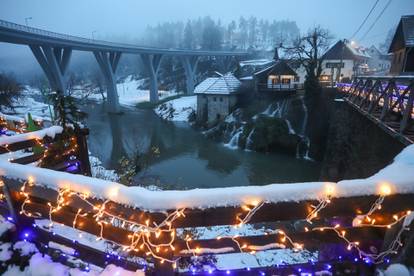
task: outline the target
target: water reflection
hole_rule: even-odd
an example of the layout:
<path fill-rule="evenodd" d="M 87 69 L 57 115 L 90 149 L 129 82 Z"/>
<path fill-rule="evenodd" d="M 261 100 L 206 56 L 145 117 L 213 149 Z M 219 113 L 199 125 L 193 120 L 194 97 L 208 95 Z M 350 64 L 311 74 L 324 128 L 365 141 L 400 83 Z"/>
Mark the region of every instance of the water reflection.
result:
<path fill-rule="evenodd" d="M 160 154 L 147 159 L 146 168 L 137 175 L 137 179 L 148 184 L 160 184 L 165 187 L 178 189 L 252 185 L 260 185 L 272 183 L 282 183 L 317 180 L 319 176 L 320 164 L 296 159 L 294 157 L 276 154 L 266 154 L 227 149 L 222 145 L 208 140 L 201 134 L 184 123 L 174 123 L 162 121 L 150 110 L 128 110 L 122 115 L 108 115 L 101 104 L 91 103 L 85 109 L 89 114 L 86 124 L 90 128 L 89 145 L 90 150 L 93 155 L 99 157 L 107 168 L 116 168 L 120 157 L 127 156 L 132 159 L 137 151 L 143 156 L 154 147 L 158 148 Z"/>

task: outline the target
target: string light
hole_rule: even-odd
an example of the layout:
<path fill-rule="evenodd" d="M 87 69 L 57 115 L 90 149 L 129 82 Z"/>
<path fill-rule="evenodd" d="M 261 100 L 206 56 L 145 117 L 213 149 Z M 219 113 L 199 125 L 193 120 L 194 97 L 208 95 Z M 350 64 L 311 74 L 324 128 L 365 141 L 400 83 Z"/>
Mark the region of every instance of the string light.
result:
<path fill-rule="evenodd" d="M 333 196 L 335 189 L 334 185 L 330 183 L 329 183 L 325 185 L 324 192 L 324 198 L 320 200 L 319 201 L 318 205 L 314 206 L 315 205 L 311 205 L 312 210 L 308 215 L 306 218 L 306 221 L 311 224 L 313 219 L 317 218 L 320 211 L 328 206 L 331 202 L 331 197 Z M 308 232 L 307 227 L 305 227 L 305 231 Z"/>
<path fill-rule="evenodd" d="M 58 214 L 60 210 L 74 201 L 69 199 L 76 197 L 88 205 L 90 210 L 78 209 L 71 226 L 76 230 L 78 218 L 92 217 L 99 227 L 98 241 L 105 238 L 105 225 L 117 225 L 131 232 L 128 236 L 129 244 L 121 244 L 111 241 L 110 242 L 120 247 L 125 252 L 140 251 L 162 263 L 168 262 L 176 269 L 178 259 L 167 259 L 163 254 L 169 251 L 174 252 L 176 249 L 174 245 L 177 237 L 173 224 L 177 219 L 185 217 L 185 208 L 178 209 L 166 215 L 165 219 L 158 224 L 147 219 L 142 223 L 125 219 L 108 211 L 107 206 L 109 199 L 100 204 L 96 204 L 91 201 L 89 192 L 81 193 L 74 192 L 67 188 L 59 189 L 55 204 L 48 203 L 51 226 L 53 225 L 53 217 Z M 368 253 L 360 249 L 360 241 L 353 241 L 347 235 L 346 231 L 339 223 L 334 226 L 309 228 L 305 226 L 305 231 L 334 231 L 340 239 L 346 242 L 346 246 L 348 250 L 356 249 L 361 258 L 367 258 L 374 263 L 384 262 L 387 256 L 396 252 L 402 246 L 401 237 L 402 233 L 408 229 L 408 225 L 404 224 L 391 244 L 385 251 L 375 254 Z M 382 209 L 382 205 L 387 196 L 393 193 L 390 184 L 383 183 L 379 184 L 379 196 L 366 213 L 357 215 L 354 220 L 353 227 L 366 227 L 391 228 L 404 220 L 410 215 L 412 211 L 393 215 L 393 222 L 386 224 L 377 224 L 372 215 L 377 211 Z M 236 245 L 240 252 L 254 254 L 258 251 L 267 250 L 271 248 L 285 248 L 289 245 L 295 251 L 303 250 L 305 245 L 294 242 L 282 229 L 268 230 L 267 235 L 275 235 L 275 242 L 260 246 L 239 242 L 240 235 L 219 236 L 216 240 L 231 239 Z M 258 201 L 241 206 L 241 210 L 245 212 L 245 216 L 236 215 L 237 224 L 233 227 L 239 228 L 249 223 L 254 215 L 265 205 L 266 201 Z M 317 217 L 318 213 L 329 205 L 336 188 L 331 184 L 327 184 L 324 189 L 324 196 L 305 218 L 312 225 L 312 220 Z M 28 188 L 36 185 L 34 180 L 31 176 L 22 186 L 20 190 L 23 200 L 20 213 L 30 217 L 41 217 L 41 213 L 30 213 L 25 208 L 31 203 Z M 207 248 L 191 247 L 192 237 L 188 234 L 184 239 L 188 252 L 195 257 L 208 251 Z M 118 188 L 109 189 L 108 196 L 114 198 L 118 197 Z"/>

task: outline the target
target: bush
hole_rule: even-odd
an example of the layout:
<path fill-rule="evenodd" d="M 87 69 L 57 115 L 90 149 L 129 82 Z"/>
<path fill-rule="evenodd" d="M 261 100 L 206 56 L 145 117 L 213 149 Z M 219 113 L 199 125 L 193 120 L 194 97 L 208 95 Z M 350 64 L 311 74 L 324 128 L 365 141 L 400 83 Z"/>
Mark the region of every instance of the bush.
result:
<path fill-rule="evenodd" d="M 14 101 L 20 97 L 23 90 L 22 86 L 20 85 L 14 77 L 10 75 L 0 74 L 0 110 L 4 108 L 8 108 L 13 109 L 13 105 Z"/>

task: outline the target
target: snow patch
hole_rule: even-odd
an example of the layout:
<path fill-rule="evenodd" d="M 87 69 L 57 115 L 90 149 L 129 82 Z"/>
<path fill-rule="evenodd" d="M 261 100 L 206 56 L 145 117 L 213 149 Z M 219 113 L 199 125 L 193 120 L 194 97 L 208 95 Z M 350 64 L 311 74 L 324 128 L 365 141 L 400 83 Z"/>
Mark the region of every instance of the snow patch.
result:
<path fill-rule="evenodd" d="M 51 127 L 36 131 L 27 133 L 19 134 L 12 136 L 6 136 L 0 137 L 0 146 L 29 140 L 34 139 L 42 139 L 46 136 L 53 138 L 54 138 L 56 134 L 59 134 L 63 132 L 63 128 L 60 126 L 51 126 Z"/>
<path fill-rule="evenodd" d="M 172 100 L 160 105 L 154 110 L 157 115 L 163 119 L 171 121 L 188 121 L 189 117 L 191 113 L 196 111 L 197 105 L 197 96 L 185 96 L 180 98 Z"/>
<path fill-rule="evenodd" d="M 27 256 L 33 253 L 37 253 L 38 251 L 37 246 L 36 248 L 35 244 L 25 241 L 19 241 L 15 243 L 13 247 L 14 249 L 20 251 L 20 255 L 25 256 Z"/>
<path fill-rule="evenodd" d="M 10 259 L 12 255 L 12 251 L 10 250 L 11 246 L 11 244 L 9 243 L 4 243 L 0 245 L 0 260 L 1 262 L 5 262 L 9 260 Z"/>

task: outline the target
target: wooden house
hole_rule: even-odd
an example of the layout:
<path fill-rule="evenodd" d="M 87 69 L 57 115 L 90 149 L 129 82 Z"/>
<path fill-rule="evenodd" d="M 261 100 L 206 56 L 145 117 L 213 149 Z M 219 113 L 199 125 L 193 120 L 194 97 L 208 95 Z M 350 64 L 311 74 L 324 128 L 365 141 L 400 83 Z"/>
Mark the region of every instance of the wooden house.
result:
<path fill-rule="evenodd" d="M 414 74 L 414 50 L 413 52 L 414 44 L 414 15 L 409 16 L 403 16 L 400 21 L 396 30 L 395 34 L 393 38 L 388 52 L 393 54 L 391 65 L 390 74 L 397 75 Z"/>
<path fill-rule="evenodd" d="M 298 77 L 295 71 L 288 65 L 286 61 L 282 60 L 276 60 L 272 65 L 254 74 L 254 78 L 256 90 L 259 94 L 261 93 L 265 93 L 273 95 L 279 95 L 283 96 L 288 95 L 295 93 L 298 87 Z"/>
<path fill-rule="evenodd" d="M 367 50 L 361 47 L 356 47 L 350 43 L 340 40 L 332 46 L 322 57 L 322 73 L 320 78 L 321 84 L 325 83 L 329 84 L 335 82 L 339 82 L 345 79 L 351 80 L 355 76 L 365 74 L 368 70 L 368 62 L 371 58 Z"/>

